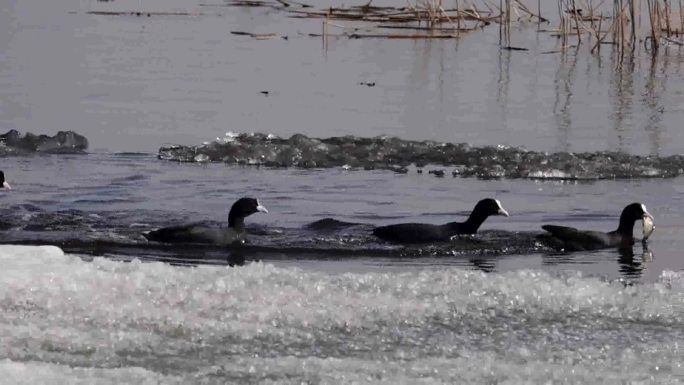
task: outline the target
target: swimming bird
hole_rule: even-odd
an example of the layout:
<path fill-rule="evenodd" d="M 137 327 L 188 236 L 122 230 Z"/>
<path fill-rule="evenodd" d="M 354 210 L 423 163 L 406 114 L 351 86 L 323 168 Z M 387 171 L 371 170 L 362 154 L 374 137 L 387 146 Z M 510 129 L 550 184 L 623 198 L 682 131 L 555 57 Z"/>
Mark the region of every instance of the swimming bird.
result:
<path fill-rule="evenodd" d="M 553 248 L 566 251 L 592 250 L 613 247 L 631 247 L 634 243 L 633 231 L 634 223 L 639 220 L 653 221 L 653 217 L 647 210 L 644 204 L 640 203 L 633 203 L 626 206 L 623 210 L 620 216 L 618 228 L 615 231 L 605 232 L 586 230 L 581 230 L 571 227 L 551 225 L 543 225 L 542 229 L 548 232 L 548 234 L 542 234 L 539 238 Z"/>
<path fill-rule="evenodd" d="M 260 204 L 258 200 L 253 198 L 241 198 L 234 203 L 229 212 L 227 228 L 214 228 L 195 224 L 167 227 L 156 230 L 143 234 L 148 240 L 167 243 L 207 243 L 219 245 L 227 245 L 244 242 L 246 236 L 246 232 L 244 222 L 244 218 L 252 214 L 259 212 L 268 213 L 268 210 Z"/>
<path fill-rule="evenodd" d="M 11 187 L 9 183 L 5 180 L 5 176 L 3 171 L 0 170 L 0 184 L 2 189 L 11 190 Z"/>
<path fill-rule="evenodd" d="M 500 215 L 509 216 L 508 212 L 504 209 L 498 200 L 490 198 L 479 200 L 468 218 L 465 222 L 452 222 L 441 225 L 426 224 L 420 223 L 404 223 L 378 227 L 373 230 L 374 235 L 384 240 L 400 243 L 418 243 L 444 241 L 448 241 L 450 237 L 460 234 L 474 234 L 485 220 L 491 215 Z"/>

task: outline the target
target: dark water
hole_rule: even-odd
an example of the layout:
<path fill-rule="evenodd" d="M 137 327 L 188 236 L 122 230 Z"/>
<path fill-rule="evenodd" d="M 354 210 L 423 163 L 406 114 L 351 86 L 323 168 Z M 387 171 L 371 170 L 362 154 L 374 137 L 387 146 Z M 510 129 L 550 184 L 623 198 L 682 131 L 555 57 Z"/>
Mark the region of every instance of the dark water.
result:
<path fill-rule="evenodd" d="M 233 254 L 247 259 L 317 267 L 332 271 L 408 268 L 417 266 L 454 265 L 490 271 L 502 271 L 530 268 L 554 271 L 579 270 L 591 275 L 640 281 L 654 281 L 665 270 L 682 270 L 684 265 L 679 249 L 682 245 L 679 204 L 684 187 L 680 187 L 680 178 L 594 182 L 590 183 L 514 180 L 479 180 L 471 178 L 437 178 L 428 174 L 399 174 L 386 170 L 373 171 L 333 169 L 308 170 L 244 167 L 219 164 L 198 165 L 158 161 L 152 154 L 91 154 L 80 156 L 50 156 L 4 159 L 5 168 L 13 170 L 15 190 L 3 193 L 2 224 L 5 242 L 31 240 L 57 242 L 76 239 L 85 243 L 70 244 L 74 251 L 89 252 L 100 242 L 94 253 L 129 257 L 167 258 L 181 262 L 206 259 L 214 263 L 227 263 L 231 253 L 219 248 L 192 246 L 187 250 L 148 243 L 141 235 L 145 231 L 172 224 L 203 222 L 214 226 L 226 225 L 229 206 L 241 196 L 255 196 L 270 210 L 269 214 L 255 214 L 247 219 L 251 234 L 251 244 Z M 647 253 L 639 242 L 630 253 L 609 250 L 590 253 L 557 255 L 534 239 L 543 223 L 554 223 L 607 231 L 616 228 L 618 216 L 625 204 L 642 200 L 656 219 L 656 232 L 649 241 Z M 370 233 L 374 226 L 402 222 L 444 223 L 465 218 L 482 197 L 496 197 L 512 216 L 489 218 L 482 227 L 483 232 L 474 238 L 466 237 L 442 244 L 401 247 L 380 242 Z M 312 229 L 308 225 L 326 217 L 358 225 Z M 641 237 L 639 221 L 634 232 Z"/>
<path fill-rule="evenodd" d="M 456 178 L 381 170 L 279 169 L 163 162 L 155 158 L 159 146 L 171 143 L 194 145 L 234 132 L 270 132 L 283 137 L 300 132 L 312 137 L 395 135 L 406 139 L 466 142 L 476 145 L 522 145 L 536 151 L 620 151 L 640 155 L 671 155 L 683 152 L 684 86 L 681 50 L 667 46 L 654 61 L 639 50 L 633 59 L 618 61 L 609 47 L 596 57 L 582 49 L 561 54 L 542 54 L 557 47 L 558 41 L 529 23 L 513 30 L 513 45 L 529 47 L 528 53 L 499 51 L 496 26 L 446 41 L 331 39 L 326 46 L 306 34 L 321 32 L 320 20 L 291 19 L 276 10 L 202 5 L 186 1 L 40 2 L 32 0 L 0 4 L 0 128 L 51 134 L 69 128 L 89 138 L 91 155 L 2 158 L 0 165 L 15 190 L 0 192 L 0 234 L 3 243 L 58 244 L 63 248 L 0 246 L 0 376 L 12 384 L 67 383 L 513 383 L 683 383 L 684 304 L 682 178 L 581 182 Z M 654 216 L 657 227 L 646 248 L 638 242 L 631 251 L 606 251 L 556 254 L 534 242 L 543 222 L 602 230 L 614 230 L 621 208 L 633 201 L 643 202 Z M 230 203 L 244 195 L 257 196 L 270 212 L 247 218 L 251 242 L 239 252 L 208 247 L 166 247 L 145 242 L 141 233 L 160 226 L 197 221 L 218 225 L 225 222 Z M 403 248 L 380 243 L 369 234 L 372 226 L 407 221 L 442 223 L 464 217 L 482 196 L 498 198 L 512 216 L 489 218 L 479 235 L 442 244 Z M 86 14 L 92 10 L 190 11 L 188 16 L 109 16 Z M 309 229 L 306 225 L 326 217 L 358 224 L 340 229 Z M 232 30 L 287 35 L 288 39 L 257 40 L 230 34 Z"/>

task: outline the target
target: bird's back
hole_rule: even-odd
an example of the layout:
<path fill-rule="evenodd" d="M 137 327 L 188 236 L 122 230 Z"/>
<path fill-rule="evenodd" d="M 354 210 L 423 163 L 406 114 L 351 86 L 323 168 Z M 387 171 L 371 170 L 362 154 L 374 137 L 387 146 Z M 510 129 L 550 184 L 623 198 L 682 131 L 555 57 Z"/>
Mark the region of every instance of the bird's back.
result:
<path fill-rule="evenodd" d="M 545 225 L 541 228 L 548 232 L 555 242 L 560 243 L 559 246 L 567 250 L 590 250 L 605 247 L 614 246 L 615 241 L 611 233 L 607 233 L 596 231 L 589 231 L 581 230 L 571 227 L 552 225 Z"/>
<path fill-rule="evenodd" d="M 168 227 L 152 231 L 144 235 L 148 240 L 169 243 L 207 243 L 223 245 L 230 244 L 241 240 L 241 234 L 237 233 L 234 229 L 228 228 L 214 228 L 194 224 Z"/>
<path fill-rule="evenodd" d="M 401 243 L 417 243 L 441 241 L 448 240 L 448 235 L 446 234 L 443 226 L 429 224 L 413 223 L 398 224 L 378 227 L 373 230 L 373 234 L 381 239 Z"/>

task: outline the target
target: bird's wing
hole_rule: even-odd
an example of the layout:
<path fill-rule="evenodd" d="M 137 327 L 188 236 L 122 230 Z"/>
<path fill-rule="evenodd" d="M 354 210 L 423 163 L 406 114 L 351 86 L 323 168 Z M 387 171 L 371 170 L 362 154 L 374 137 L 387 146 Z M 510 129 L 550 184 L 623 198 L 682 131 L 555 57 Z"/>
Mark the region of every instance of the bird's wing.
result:
<path fill-rule="evenodd" d="M 551 225 L 545 225 L 541 228 L 548 232 L 555 238 L 569 245 L 573 245 L 572 249 L 588 249 L 610 245 L 610 236 L 606 233 L 595 231 L 587 231 L 581 230 L 571 227 Z"/>
<path fill-rule="evenodd" d="M 373 230 L 373 234 L 382 239 L 389 240 L 401 243 L 417 243 L 437 241 L 441 241 L 446 240 L 443 233 L 441 226 L 417 223 L 405 223 L 379 227 Z"/>

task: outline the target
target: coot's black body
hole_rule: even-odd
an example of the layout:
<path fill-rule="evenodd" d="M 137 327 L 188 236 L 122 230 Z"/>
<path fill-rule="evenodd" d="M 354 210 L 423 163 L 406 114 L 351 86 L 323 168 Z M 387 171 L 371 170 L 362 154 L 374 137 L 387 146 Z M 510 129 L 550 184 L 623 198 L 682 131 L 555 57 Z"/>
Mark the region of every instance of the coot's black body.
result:
<path fill-rule="evenodd" d="M 419 243 L 448 241 L 452 236 L 462 234 L 475 234 L 483 222 L 491 215 L 503 215 L 508 216 L 508 212 L 503 208 L 498 200 L 489 198 L 485 198 L 477 203 L 469 217 L 465 222 L 452 222 L 442 225 L 438 225 L 419 223 L 404 223 L 378 227 L 373 230 L 374 235 L 384 240 L 399 243 Z"/>
<path fill-rule="evenodd" d="M 196 224 L 167 227 L 152 231 L 143 235 L 149 240 L 167 243 L 206 243 L 220 245 L 227 245 L 244 242 L 246 234 L 244 222 L 244 218 L 256 212 L 268 212 L 265 207 L 261 206 L 256 198 L 241 198 L 233 204 L 229 213 L 228 223 L 228 227 L 224 228 L 214 228 Z"/>
<path fill-rule="evenodd" d="M 582 230 L 571 227 L 551 225 L 545 225 L 541 227 L 549 234 L 544 234 L 539 238 L 546 244 L 556 249 L 568 251 L 593 250 L 597 249 L 615 247 L 621 248 L 626 247 L 631 247 L 634 243 L 633 228 L 636 221 L 646 218 L 654 219 L 642 203 L 632 203 L 624 208 L 621 214 L 618 227 L 615 231 L 605 232 L 589 230 Z"/>

